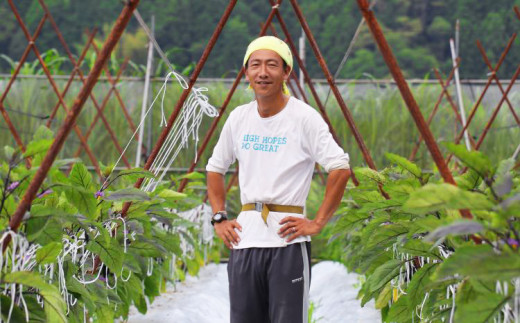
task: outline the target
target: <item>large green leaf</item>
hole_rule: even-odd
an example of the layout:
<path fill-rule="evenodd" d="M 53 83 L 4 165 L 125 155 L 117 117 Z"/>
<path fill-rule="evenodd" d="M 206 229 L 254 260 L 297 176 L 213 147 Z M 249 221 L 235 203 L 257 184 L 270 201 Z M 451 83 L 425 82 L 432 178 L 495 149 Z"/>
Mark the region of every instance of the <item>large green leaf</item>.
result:
<path fill-rule="evenodd" d="M 8 297 L 2 294 L 0 296 L 0 301 L 2 318 L 6 321 L 9 316 L 10 309 L 11 305 L 11 298 Z M 14 306 L 11 315 L 11 322 L 25 322 L 26 320 L 25 314 L 23 310 L 19 307 L 18 306 Z M 32 318 L 32 313 L 31 311 L 30 318 Z M 43 312 L 41 309 L 40 310 Z"/>
<path fill-rule="evenodd" d="M 377 309 L 381 309 L 387 306 L 392 297 L 393 288 L 390 283 L 387 283 L 387 284 L 380 293 L 377 298 L 375 302 L 375 308 Z"/>
<path fill-rule="evenodd" d="M 489 177 L 492 173 L 492 165 L 488 157 L 481 152 L 477 151 L 468 151 L 464 145 L 457 145 L 449 142 L 445 144 L 449 151 L 453 153 L 463 164 L 479 173 L 483 177 Z"/>
<path fill-rule="evenodd" d="M 505 160 L 500 163 L 495 174 L 494 184 L 493 185 L 496 193 L 500 198 L 510 193 L 513 187 L 513 177 L 511 171 L 515 164 L 515 160 L 511 158 Z"/>
<path fill-rule="evenodd" d="M 6 145 L 5 147 L 4 145 L 4 154 L 7 161 L 10 161 L 15 153 L 15 149 L 11 147 Z"/>
<path fill-rule="evenodd" d="M 128 281 L 127 288 L 130 297 L 133 301 L 135 305 L 139 312 L 144 314 L 147 310 L 146 302 L 144 299 L 143 293 L 144 293 L 142 281 L 135 275 L 132 275 Z"/>
<path fill-rule="evenodd" d="M 478 173 L 474 170 L 472 169 L 468 169 L 468 171 L 461 175 L 454 178 L 457 185 L 459 187 L 462 189 L 468 190 L 472 190 L 476 187 L 481 183 L 482 179 Z"/>
<path fill-rule="evenodd" d="M 136 241 L 131 243 L 128 247 L 128 252 L 131 254 L 136 254 L 147 257 L 161 257 L 164 250 L 159 249 L 157 246 L 149 242 L 143 241 Z"/>
<path fill-rule="evenodd" d="M 432 247 L 432 245 L 416 239 L 412 239 L 408 241 L 403 245 L 399 247 L 399 250 L 404 253 L 406 253 L 412 256 L 420 256 L 424 257 L 437 258 L 438 260 L 442 260 L 439 252 L 437 248 Z"/>
<path fill-rule="evenodd" d="M 41 245 L 46 245 L 53 242 L 61 242 L 63 234 L 62 224 L 56 218 L 38 217 L 34 218 L 30 218 L 26 221 L 27 235 L 29 241 L 37 243 Z"/>
<path fill-rule="evenodd" d="M 87 249 L 100 257 L 101 261 L 114 273 L 118 275 L 121 273 L 124 256 L 123 250 L 119 244 L 115 239 L 110 239 L 107 241 L 99 237 L 94 240 L 89 241 L 87 245 Z"/>
<path fill-rule="evenodd" d="M 355 168 L 354 171 L 357 177 L 364 177 L 368 179 L 372 180 L 378 183 L 384 184 L 386 181 L 385 177 L 377 171 L 367 167 L 362 167 L 364 168 Z"/>
<path fill-rule="evenodd" d="M 438 263 L 427 263 L 416 272 L 414 274 L 407 288 L 407 297 L 410 304 L 412 308 L 417 305 L 421 304 L 425 295 L 426 291 L 426 287 L 430 281 L 431 276 L 434 271 L 438 265 Z"/>
<path fill-rule="evenodd" d="M 45 303 L 44 308 L 48 322 L 62 322 L 66 323 L 67 319 L 65 313 L 66 305 L 57 287 L 46 283 L 40 275 L 34 272 L 22 271 L 4 274 L 3 281 L 7 283 L 15 283 L 36 288 L 39 290 L 39 294 L 44 298 Z"/>
<path fill-rule="evenodd" d="M 368 247 L 377 246 L 385 246 L 393 243 L 401 236 L 405 234 L 409 231 L 407 227 L 403 224 L 389 224 L 387 225 L 383 225 L 378 227 L 373 234 L 371 234 L 367 244 Z"/>
<path fill-rule="evenodd" d="M 78 187 L 80 187 L 86 190 L 90 190 L 91 189 L 92 181 L 92 177 L 83 163 L 76 163 L 73 167 L 69 176 L 69 180 L 71 185 Z"/>
<path fill-rule="evenodd" d="M 417 165 L 410 161 L 405 158 L 395 154 L 389 153 L 385 153 L 385 156 L 391 163 L 396 164 L 401 168 L 407 171 L 417 178 L 422 180 L 422 171 Z"/>
<path fill-rule="evenodd" d="M 520 254 L 516 253 L 503 252 L 502 254 L 497 254 L 489 245 L 474 245 L 461 247 L 443 262 L 436 274 L 436 278 L 441 279 L 457 275 L 464 277 L 468 277 L 485 281 L 506 281 L 519 276 L 520 268 Z"/>
<path fill-rule="evenodd" d="M 54 134 L 52 130 L 51 130 L 47 127 L 43 125 L 40 125 L 36 130 L 33 136 L 33 141 L 41 140 L 46 139 L 50 139 L 50 140 L 54 139 Z"/>
<path fill-rule="evenodd" d="M 103 198 L 104 200 L 113 201 L 146 201 L 150 200 L 150 198 L 147 193 L 141 190 L 131 187 L 133 188 L 127 188 L 119 190 L 112 192 L 107 196 Z"/>
<path fill-rule="evenodd" d="M 400 269 L 404 262 L 396 259 L 392 259 L 377 268 L 372 275 L 368 276 L 367 283 L 369 286 L 369 291 L 372 292 L 376 291 L 381 288 L 394 278 L 399 275 Z"/>
<path fill-rule="evenodd" d="M 52 242 L 37 250 L 36 255 L 36 260 L 40 265 L 49 264 L 55 262 L 57 257 L 60 253 L 62 250 L 63 244 L 60 242 Z"/>
<path fill-rule="evenodd" d="M 124 170 L 118 173 L 118 177 L 123 176 L 128 178 L 129 179 L 134 181 L 139 179 L 140 178 L 155 178 L 155 175 L 151 172 L 147 170 L 140 168 L 132 168 L 134 169 Z"/>
<path fill-rule="evenodd" d="M 92 179 L 90 174 L 84 164 L 80 163 L 75 163 L 69 176 L 69 182 L 71 186 L 65 191 L 66 196 L 69 202 L 77 208 L 79 212 L 92 219 L 95 215 L 97 205 L 95 196 L 91 191 Z"/>
<path fill-rule="evenodd" d="M 26 150 L 23 155 L 25 157 L 29 157 L 48 151 L 51 145 L 52 145 L 53 139 L 40 139 L 42 140 L 33 141 L 28 144 L 26 148 Z"/>
<path fill-rule="evenodd" d="M 162 280 L 162 275 L 161 275 L 159 270 L 154 270 L 152 274 L 153 275 L 147 276 L 145 277 L 144 282 L 144 292 L 146 296 L 151 297 L 155 297 L 160 295 L 160 287 Z"/>
<path fill-rule="evenodd" d="M 510 297 L 496 294 L 494 293 L 480 294 L 475 300 L 467 303 L 458 303 L 455 308 L 455 322 L 460 323 L 481 323 L 492 322 L 492 319 L 498 314 Z"/>
<path fill-rule="evenodd" d="M 412 319 L 415 315 L 415 308 L 410 306 L 407 301 L 407 297 L 400 297 L 390 308 L 386 321 L 387 322 L 392 322 L 405 323 L 412 322 Z"/>
<path fill-rule="evenodd" d="M 158 196 L 164 198 L 169 198 L 178 200 L 179 199 L 183 199 L 187 197 L 187 195 L 183 193 L 178 192 L 173 190 L 167 189 L 165 189 L 160 192 L 159 192 Z"/>
<path fill-rule="evenodd" d="M 95 312 L 94 318 L 95 317 L 95 322 L 113 322 L 114 320 L 114 310 L 106 306 L 100 306 Z"/>
<path fill-rule="evenodd" d="M 413 213 L 421 214 L 444 209 L 464 209 L 485 210 L 493 207 L 493 203 L 489 201 L 485 195 L 477 193 L 465 191 L 451 184 L 442 183 L 440 184 L 428 184 L 411 194 L 409 198 L 403 206 L 403 209 Z"/>
<path fill-rule="evenodd" d="M 199 179 L 203 179 L 205 178 L 204 174 L 197 172 L 192 172 L 187 174 L 186 174 L 180 177 L 180 179 L 192 179 L 190 180 Z"/>
<path fill-rule="evenodd" d="M 449 235 L 465 235 L 478 233 L 484 230 L 483 226 L 480 222 L 471 220 L 459 220 L 448 225 L 436 228 L 435 230 L 428 234 L 425 238 L 426 241 L 434 242 L 444 238 Z"/>

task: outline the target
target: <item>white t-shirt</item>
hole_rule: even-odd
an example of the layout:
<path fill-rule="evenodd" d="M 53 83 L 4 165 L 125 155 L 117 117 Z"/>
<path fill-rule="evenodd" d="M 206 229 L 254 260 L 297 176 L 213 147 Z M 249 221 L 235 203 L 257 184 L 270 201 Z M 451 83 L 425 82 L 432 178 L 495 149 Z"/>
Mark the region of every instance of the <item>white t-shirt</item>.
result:
<path fill-rule="evenodd" d="M 349 168 L 349 157 L 337 144 L 330 133 L 327 125 L 315 109 L 291 96 L 286 107 L 274 116 L 263 118 L 259 115 L 256 100 L 238 107 L 231 113 L 224 126 L 218 142 L 206 167 L 207 171 L 225 174 L 232 163 L 239 160 L 239 179 L 241 200 L 242 204 L 258 202 L 304 207 L 309 190 L 316 161 L 328 172 L 334 169 Z M 259 211 L 246 211 L 240 213 L 237 220 L 242 227 L 242 232 L 238 232 L 241 240 L 236 249 L 256 247 L 279 247 L 287 245 L 286 238 L 281 238 L 277 233 L 281 226 L 279 222 L 286 216 L 305 216 L 291 213 L 270 212 L 266 226 Z M 311 240 L 307 235 L 291 241 L 293 243 Z"/>

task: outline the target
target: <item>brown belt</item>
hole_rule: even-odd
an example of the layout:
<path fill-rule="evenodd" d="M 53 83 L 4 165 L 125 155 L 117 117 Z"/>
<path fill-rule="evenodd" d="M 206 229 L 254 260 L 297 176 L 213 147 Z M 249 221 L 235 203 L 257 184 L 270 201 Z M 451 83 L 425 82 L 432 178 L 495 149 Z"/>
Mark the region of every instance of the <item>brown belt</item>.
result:
<path fill-rule="evenodd" d="M 243 204 L 241 211 L 248 211 L 255 210 L 261 213 L 263 220 L 267 225 L 267 218 L 270 211 L 277 212 L 288 213 L 292 213 L 303 214 L 304 208 L 299 206 L 278 205 L 276 204 L 267 204 L 259 202 L 254 203 Z"/>

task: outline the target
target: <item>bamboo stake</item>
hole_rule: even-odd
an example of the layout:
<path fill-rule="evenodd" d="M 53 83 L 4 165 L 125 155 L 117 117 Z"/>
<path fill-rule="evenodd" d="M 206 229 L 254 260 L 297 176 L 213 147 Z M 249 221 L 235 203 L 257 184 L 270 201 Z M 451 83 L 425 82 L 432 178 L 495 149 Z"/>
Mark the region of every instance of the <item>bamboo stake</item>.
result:
<path fill-rule="evenodd" d="M 139 129 L 137 150 L 136 155 L 135 167 L 139 167 L 141 162 L 142 147 L 143 141 L 145 124 L 144 121 L 146 113 L 146 109 L 148 106 L 148 99 L 150 84 L 150 80 L 153 58 L 153 43 L 151 39 L 149 39 L 148 46 L 148 53 L 146 69 L 145 78 L 145 82 L 143 92 L 143 97 L 142 102 L 140 123 L 141 125 Z M 151 21 L 151 29 L 152 37 L 154 32 L 155 26 L 154 16 L 152 16 Z"/>
<path fill-rule="evenodd" d="M 456 87 L 457 96 L 459 109 L 462 122 L 462 126 L 465 130 L 464 131 L 464 137 L 467 150 L 471 152 L 471 146 L 468 133 L 466 124 L 467 124 L 462 95 L 462 91 L 460 86 L 459 71 L 457 61 L 457 54 L 455 50 L 454 40 L 450 38 L 450 46 L 453 64 L 455 70 L 454 74 Z"/>

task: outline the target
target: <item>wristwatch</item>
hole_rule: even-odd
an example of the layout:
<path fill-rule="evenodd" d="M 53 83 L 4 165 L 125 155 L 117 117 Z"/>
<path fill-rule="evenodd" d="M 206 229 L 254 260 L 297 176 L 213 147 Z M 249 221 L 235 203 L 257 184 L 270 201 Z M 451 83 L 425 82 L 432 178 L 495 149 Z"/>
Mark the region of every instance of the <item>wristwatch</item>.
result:
<path fill-rule="evenodd" d="M 225 211 L 218 211 L 212 216 L 211 223 L 213 226 L 215 223 L 219 223 L 223 221 L 228 219 L 227 216 L 227 212 Z"/>

